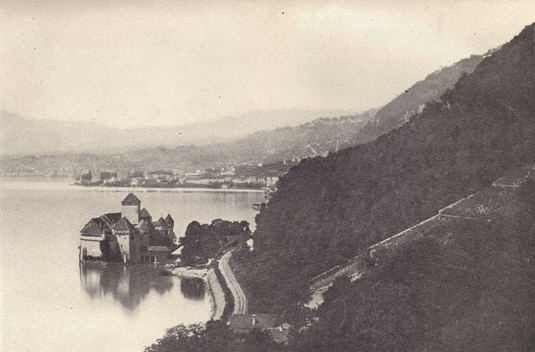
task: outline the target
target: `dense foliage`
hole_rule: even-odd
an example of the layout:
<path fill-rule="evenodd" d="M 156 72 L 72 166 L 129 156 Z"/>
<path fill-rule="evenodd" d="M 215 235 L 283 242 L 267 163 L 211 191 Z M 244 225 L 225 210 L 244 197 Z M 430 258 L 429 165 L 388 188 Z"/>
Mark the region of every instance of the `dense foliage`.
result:
<path fill-rule="evenodd" d="M 185 236 L 180 239 L 180 243 L 183 247 L 181 254 L 182 262 L 187 265 L 202 264 L 206 263 L 209 259 L 214 258 L 220 249 L 227 245 L 236 244 L 244 244 L 250 237 L 250 232 L 247 221 L 233 222 L 218 219 L 213 220 L 211 224 L 200 224 L 196 221 L 191 222 L 186 229 Z"/>
<path fill-rule="evenodd" d="M 217 351 L 248 352 L 263 352 L 280 351 L 284 350 L 284 346 L 275 343 L 266 332 L 255 330 L 247 334 L 237 334 L 232 332 L 228 325 L 220 321 L 211 321 L 205 324 L 179 325 L 168 330 L 164 337 L 151 346 L 146 347 L 145 352 L 213 352 Z"/>
<path fill-rule="evenodd" d="M 397 252 L 393 258 L 369 270 L 365 277 L 353 282 L 346 278 L 338 279 L 324 295 L 324 303 L 315 311 L 308 311 L 303 315 L 311 324 L 303 331 L 293 333 L 288 345 L 275 344 L 265 332 L 257 331 L 245 335 L 232 333 L 226 323 L 210 322 L 206 325 L 178 326 L 168 330 L 167 334 L 145 351 L 149 352 L 170 351 L 327 351 L 533 351 L 535 347 L 535 329 L 533 297 L 535 297 L 535 262 L 532 257 L 535 249 L 535 177 L 518 190 L 509 204 L 500 204 L 501 210 L 488 219 L 473 220 L 467 219 L 461 222 L 445 223 L 414 243 Z"/>
<path fill-rule="evenodd" d="M 384 134 L 400 126 L 407 121 L 409 117 L 419 112 L 423 106 L 428 103 L 439 99 L 448 89 L 452 89 L 463 73 L 472 73 L 479 63 L 483 60 L 483 56 L 477 55 L 472 55 L 471 57 L 462 60 L 451 66 L 445 67 L 428 75 L 425 80 L 418 82 L 397 97 L 378 111 L 374 118 L 366 123 L 364 127 L 357 132 L 353 139 L 353 145 L 360 144 L 371 141 Z"/>
<path fill-rule="evenodd" d="M 324 295 L 325 303 L 317 310 L 318 322 L 296 340 L 292 350 L 300 351 L 535 351 L 535 308 L 533 301 L 535 294 L 535 262 L 532 257 L 535 250 L 535 179 L 523 187 L 517 200 L 520 205 L 515 212 L 506 216 L 498 216 L 489 221 L 466 221 L 451 228 L 446 234 L 440 233 L 420 240 L 396 255 L 393 260 L 378 268 L 370 276 L 352 283 L 347 279 L 340 280 Z"/>
<path fill-rule="evenodd" d="M 251 273 L 246 276 L 248 292 L 253 296 L 250 305 L 259 311 L 275 309 L 282 314 L 306 295 L 308 279 L 328 268 L 345 261 L 370 245 L 390 236 L 433 215 L 440 209 L 486 186 L 510 169 L 535 160 L 535 67 L 533 32 L 532 24 L 509 43 L 482 61 L 472 74 L 462 76 L 454 89 L 448 91 L 441 97 L 441 101 L 428 104 L 422 113 L 414 116 L 406 124 L 368 144 L 346 149 L 325 158 L 305 159 L 278 182 L 278 191 L 274 193 L 268 205 L 257 217 L 257 229 L 254 235 L 255 252 L 242 252 L 238 261 L 248 262 Z"/>

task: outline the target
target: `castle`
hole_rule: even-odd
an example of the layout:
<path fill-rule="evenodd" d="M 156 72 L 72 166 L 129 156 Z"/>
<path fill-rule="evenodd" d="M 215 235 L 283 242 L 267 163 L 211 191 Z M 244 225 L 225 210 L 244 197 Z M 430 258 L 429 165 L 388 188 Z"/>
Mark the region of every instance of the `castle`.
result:
<path fill-rule="evenodd" d="M 80 261 L 97 260 L 112 262 L 136 263 L 145 262 L 160 262 L 165 260 L 175 237 L 174 230 L 174 221 L 169 214 L 165 219 L 161 217 L 154 223 L 150 214 L 145 208 L 141 209 L 141 202 L 132 192 L 121 202 L 123 210 L 119 213 L 109 213 L 90 220 L 81 231 L 80 240 Z"/>

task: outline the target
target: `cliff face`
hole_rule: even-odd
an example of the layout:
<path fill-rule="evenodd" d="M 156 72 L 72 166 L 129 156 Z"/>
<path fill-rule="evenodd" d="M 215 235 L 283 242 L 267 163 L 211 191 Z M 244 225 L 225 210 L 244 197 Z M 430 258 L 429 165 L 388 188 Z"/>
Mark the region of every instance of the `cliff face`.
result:
<path fill-rule="evenodd" d="M 346 149 L 327 157 L 304 160 L 281 179 L 268 207 L 258 215 L 255 237 L 256 258 L 250 258 L 262 281 L 249 283 L 265 299 L 281 297 L 295 291 L 287 287 L 303 284 L 297 281 L 287 284 L 281 283 L 276 277 L 312 276 L 355 255 L 359 251 L 433 215 L 440 209 L 488 185 L 508 170 L 535 160 L 535 93 L 534 25 L 532 24 L 499 50 L 484 59 L 470 75 L 463 75 L 454 88 L 442 95 L 441 101 L 428 104 L 423 111 L 401 127 L 367 144 Z"/>

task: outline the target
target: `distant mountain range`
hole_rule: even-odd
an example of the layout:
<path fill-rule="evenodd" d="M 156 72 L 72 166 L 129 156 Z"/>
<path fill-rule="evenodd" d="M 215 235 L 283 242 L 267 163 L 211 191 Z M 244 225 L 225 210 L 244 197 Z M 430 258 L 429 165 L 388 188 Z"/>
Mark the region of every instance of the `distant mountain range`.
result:
<path fill-rule="evenodd" d="M 105 153 L 72 153 L 67 152 L 50 154 L 42 153 L 24 156 L 10 156 L 2 158 L 0 166 L 3 172 L 16 175 L 51 175 L 55 174 L 62 175 L 80 174 L 84 170 L 167 170 L 177 170 L 188 171 L 218 166 L 247 163 L 272 163 L 289 159 L 298 160 L 308 156 L 326 155 L 330 151 L 338 150 L 340 145 L 345 144 L 376 112 L 372 110 L 358 115 L 335 118 L 322 118 L 293 127 L 285 127 L 272 130 L 255 132 L 246 137 L 234 141 L 204 145 L 184 145 L 176 147 L 129 148 Z"/>
<path fill-rule="evenodd" d="M 320 156 L 326 156 L 330 152 L 340 149 L 350 141 L 353 137 L 374 115 L 377 110 L 371 110 L 361 114 L 350 116 L 343 116 L 336 118 L 322 118 L 294 127 L 286 127 L 273 130 L 256 132 L 242 139 L 229 143 L 224 143 L 213 145 L 208 145 L 202 148 L 202 153 L 207 157 L 211 157 L 211 162 L 221 161 L 228 163 L 258 162 L 271 163 L 283 160 Z"/>
<path fill-rule="evenodd" d="M 43 174 L 52 174 L 59 168 L 64 174 L 71 170 L 81 170 L 90 168 L 113 169 L 175 170 L 194 169 L 239 163 L 270 163 L 289 159 L 298 160 L 308 157 L 325 156 L 330 152 L 371 141 L 383 134 L 404 124 L 412 116 L 421 112 L 427 103 L 440 100 L 440 96 L 453 87 L 463 74 L 470 74 L 489 52 L 485 56 L 475 55 L 428 75 L 424 80 L 416 83 L 385 106 L 359 114 L 350 115 L 343 111 L 280 110 L 248 113 L 237 117 L 230 117 L 212 122 L 172 128 L 150 128 L 122 130 L 86 122 L 60 122 L 49 120 L 30 120 L 4 112 L 0 112 L 0 122 L 4 126 L 0 153 L 5 156 L 1 166 L 4 172 L 18 173 L 21 169 L 30 174 L 34 170 L 46 170 Z M 38 157 L 22 157 L 25 155 L 33 155 Z"/>
<path fill-rule="evenodd" d="M 66 122 L 51 120 L 34 120 L 25 118 L 9 112 L 0 111 L 0 122 L 2 126 L 0 145 L 0 155 L 19 156 L 33 154 L 49 154 L 70 152 L 112 153 L 130 148 L 148 148 L 160 146 L 172 148 L 182 145 L 205 145 L 239 139 L 258 131 L 298 125 L 322 117 L 336 117 L 350 113 L 342 110 L 324 111 L 300 110 L 275 110 L 252 112 L 234 117 L 229 117 L 211 122 L 168 128 L 159 127 L 130 129 L 119 129 L 88 122 Z"/>

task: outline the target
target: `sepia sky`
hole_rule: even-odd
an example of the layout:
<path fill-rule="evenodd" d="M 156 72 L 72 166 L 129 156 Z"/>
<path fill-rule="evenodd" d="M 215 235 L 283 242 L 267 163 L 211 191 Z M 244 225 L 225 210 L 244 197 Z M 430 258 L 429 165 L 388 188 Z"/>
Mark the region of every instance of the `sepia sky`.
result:
<path fill-rule="evenodd" d="M 350 109 L 356 113 L 385 104 L 416 82 L 436 70 L 473 54 L 481 54 L 510 40 L 535 19 L 535 2 L 531 0 L 423 1 L 288 1 L 119 0 L 68 0 L 47 1 L 3 0 L 0 5 L 0 110 L 15 113 L 25 118 L 92 121 L 122 128 L 191 124 L 258 110 L 285 109 Z"/>

